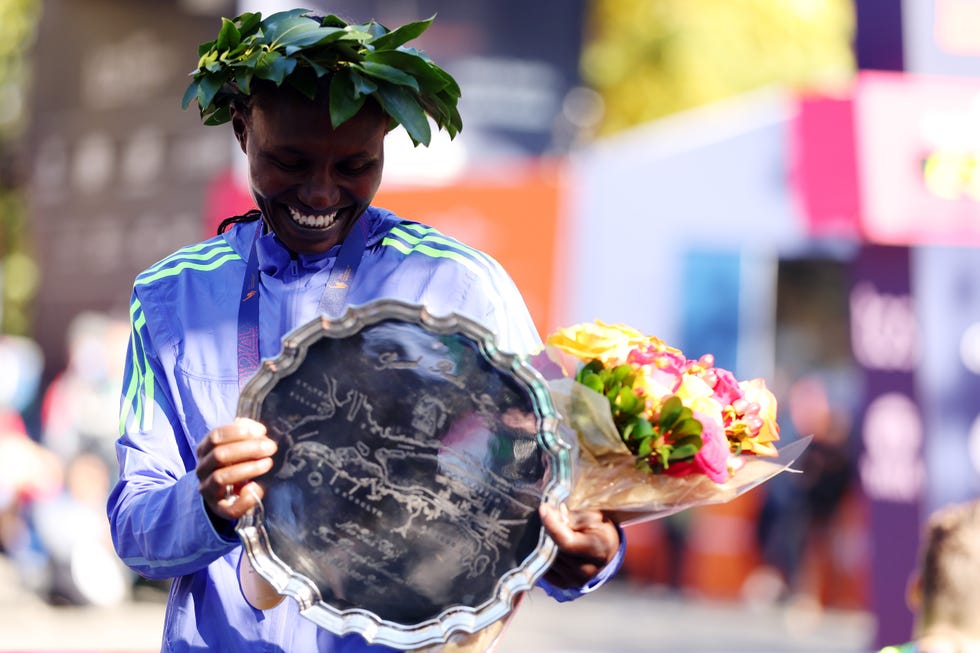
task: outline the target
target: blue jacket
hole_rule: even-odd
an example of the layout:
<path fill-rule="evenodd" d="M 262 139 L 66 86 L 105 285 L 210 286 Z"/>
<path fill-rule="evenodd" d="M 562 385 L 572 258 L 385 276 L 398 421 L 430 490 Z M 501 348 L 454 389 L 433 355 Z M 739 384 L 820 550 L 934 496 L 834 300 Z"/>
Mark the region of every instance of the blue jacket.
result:
<path fill-rule="evenodd" d="M 179 250 L 136 277 L 130 307 L 132 332 L 125 373 L 117 453 L 121 475 L 107 503 L 113 540 L 120 559 L 139 574 L 152 579 L 174 578 L 164 624 L 163 651 L 389 651 L 387 647 L 369 646 L 360 636 L 337 637 L 300 616 L 295 601 L 289 600 L 266 612 L 252 609 L 242 596 L 236 571 L 243 548 L 232 528 L 217 530 L 207 516 L 195 472 L 197 443 L 213 428 L 234 421 L 239 393 L 237 341 L 238 310 L 249 252 L 260 221 L 236 225 L 220 236 Z M 367 245 L 346 303 L 354 305 L 385 297 L 424 305 L 434 314 L 461 313 L 483 324 L 496 334 L 501 350 L 531 354 L 542 345 L 519 292 L 501 266 L 486 255 L 422 225 L 371 206 L 360 219 L 367 221 Z M 319 256 L 300 256 L 294 260 L 273 234 L 263 234 L 256 243 L 260 273 L 260 354 L 264 359 L 278 355 L 283 335 L 314 318 L 317 305 L 339 247 Z M 557 600 L 570 600 L 599 586 L 620 568 L 623 546 L 614 562 L 586 587 L 569 592 L 540 583 Z"/>

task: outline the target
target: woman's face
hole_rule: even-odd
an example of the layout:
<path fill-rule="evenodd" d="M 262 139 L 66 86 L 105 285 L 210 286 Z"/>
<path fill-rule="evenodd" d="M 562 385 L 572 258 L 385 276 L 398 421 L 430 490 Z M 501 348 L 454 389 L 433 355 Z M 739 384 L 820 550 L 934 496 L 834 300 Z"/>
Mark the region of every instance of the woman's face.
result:
<path fill-rule="evenodd" d="M 367 102 L 361 112 L 335 129 L 331 127 L 326 100 L 311 101 L 292 90 L 278 89 L 256 93 L 249 110 L 233 110 L 232 124 L 241 147 L 248 159 L 251 193 L 264 218 L 283 243 L 294 253 L 321 254 L 345 239 L 355 221 L 370 204 L 380 185 L 384 159 L 383 143 L 389 119 L 374 102 Z"/>

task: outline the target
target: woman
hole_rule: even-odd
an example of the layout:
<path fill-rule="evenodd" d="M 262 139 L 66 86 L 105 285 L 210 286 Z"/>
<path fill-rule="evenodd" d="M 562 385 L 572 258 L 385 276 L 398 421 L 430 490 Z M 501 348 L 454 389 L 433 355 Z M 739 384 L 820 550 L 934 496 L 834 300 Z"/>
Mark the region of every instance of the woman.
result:
<path fill-rule="evenodd" d="M 512 281 L 492 259 L 434 231 L 370 205 L 382 179 L 385 134 L 395 123 L 404 125 L 416 142 L 428 143 L 428 126 L 416 120 L 421 110 L 453 135 L 461 126 L 454 105 L 459 92 L 451 78 L 417 52 L 397 47 L 422 32 L 429 23 L 413 23 L 391 32 L 377 25 L 349 26 L 335 18 L 312 19 L 301 10 L 261 18 L 252 13 L 224 23 L 217 40 L 208 44 L 184 104 L 196 98 L 207 123 L 229 122 L 248 161 L 250 190 L 260 212 L 228 221 L 221 235 L 177 252 L 137 276 L 131 301 L 132 337 L 124 386 L 122 434 L 117 444 L 121 475 L 108 503 L 116 551 L 130 567 L 149 578 L 173 578 L 162 650 L 385 651 L 357 636 L 337 637 L 301 617 L 293 600 L 261 612 L 244 601 L 237 572 L 242 552 L 233 524 L 262 498 L 262 488 L 252 480 L 270 470 L 276 445 L 259 422 L 235 418 L 239 389 L 261 360 L 278 354 L 282 335 L 320 314 L 339 315 L 345 307 L 387 297 L 424 305 L 433 314 L 461 313 L 492 329 L 502 350 L 528 354 L 541 347 L 536 330 Z M 541 585 L 559 600 L 570 600 L 598 586 L 618 570 L 623 550 L 619 529 L 598 511 L 564 515 L 542 507 L 542 522 L 561 550 Z"/>

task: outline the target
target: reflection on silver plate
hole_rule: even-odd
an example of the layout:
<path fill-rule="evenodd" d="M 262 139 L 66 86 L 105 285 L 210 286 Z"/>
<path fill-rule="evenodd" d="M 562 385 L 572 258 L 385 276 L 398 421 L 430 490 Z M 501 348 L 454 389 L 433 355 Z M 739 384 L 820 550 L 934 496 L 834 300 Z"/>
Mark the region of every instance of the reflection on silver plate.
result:
<path fill-rule="evenodd" d="M 369 642 L 407 649 L 447 641 L 454 632 L 475 633 L 507 615 L 517 594 L 530 588 L 549 566 L 558 549 L 541 526 L 537 511 L 541 502 L 561 503 L 570 491 L 574 441 L 561 438 L 546 383 L 524 359 L 497 350 L 491 332 L 462 316 L 434 317 L 420 306 L 386 300 L 350 309 L 341 319 L 314 321 L 285 336 L 280 356 L 266 361 L 243 390 L 237 414 L 263 422 L 279 445 L 272 470 L 259 479 L 265 491 L 264 505 L 239 521 L 237 528 L 252 566 L 281 594 L 295 598 L 304 616 L 338 635 L 358 633 Z"/>

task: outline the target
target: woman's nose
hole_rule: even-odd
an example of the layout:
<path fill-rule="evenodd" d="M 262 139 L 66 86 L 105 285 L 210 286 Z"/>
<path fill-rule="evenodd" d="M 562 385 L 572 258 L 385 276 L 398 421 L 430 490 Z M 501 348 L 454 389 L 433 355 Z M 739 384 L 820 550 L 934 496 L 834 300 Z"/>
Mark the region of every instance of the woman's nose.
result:
<path fill-rule="evenodd" d="M 311 209 L 330 209 L 336 207 L 340 199 L 340 190 L 331 171 L 326 169 L 321 169 L 313 172 L 303 186 L 300 199 Z"/>

